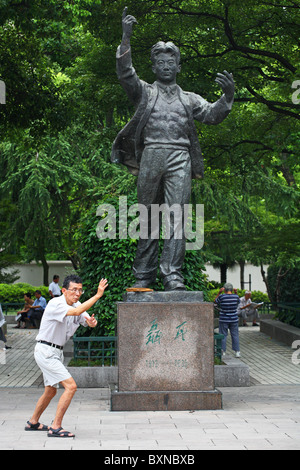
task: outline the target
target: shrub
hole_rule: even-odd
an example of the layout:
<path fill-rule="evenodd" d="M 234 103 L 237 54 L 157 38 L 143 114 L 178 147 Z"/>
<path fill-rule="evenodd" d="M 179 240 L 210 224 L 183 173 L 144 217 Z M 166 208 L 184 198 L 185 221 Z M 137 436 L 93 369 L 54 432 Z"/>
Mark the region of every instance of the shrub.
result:
<path fill-rule="evenodd" d="M 253 302 L 270 302 L 268 295 L 259 291 L 251 291 L 251 298 Z M 209 302 L 213 302 L 218 293 L 220 289 L 219 288 L 217 289 L 213 289 L 208 292 L 207 297 Z M 237 289 L 237 294 L 238 294 L 240 298 L 244 296 L 246 291 L 246 290 Z"/>
<path fill-rule="evenodd" d="M 268 281 L 270 290 L 273 300 L 282 303 L 289 303 L 293 302 L 298 303 L 300 302 L 300 293 L 299 289 L 300 281 L 300 268 L 299 263 L 297 267 L 292 268 L 287 271 L 287 267 L 283 267 L 281 274 L 287 272 L 283 277 L 279 277 L 279 285 L 278 296 L 276 299 L 276 286 L 278 281 L 278 277 L 280 268 L 276 265 L 272 265 L 268 267 Z"/>
<path fill-rule="evenodd" d="M 26 283 L 17 283 L 15 284 L 0 284 L 0 303 L 8 303 L 12 302 L 16 303 L 20 302 L 20 303 L 24 301 L 24 294 L 28 292 L 32 294 L 32 298 L 34 298 L 34 293 L 37 289 L 41 291 L 43 297 L 45 297 L 47 301 L 50 300 L 47 286 L 38 286 L 36 287 Z"/>

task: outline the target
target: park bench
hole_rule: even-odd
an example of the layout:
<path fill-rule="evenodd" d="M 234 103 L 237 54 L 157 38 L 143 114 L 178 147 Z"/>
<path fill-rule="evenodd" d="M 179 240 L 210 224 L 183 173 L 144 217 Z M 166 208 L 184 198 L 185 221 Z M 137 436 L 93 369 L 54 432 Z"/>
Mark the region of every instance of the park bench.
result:
<path fill-rule="evenodd" d="M 5 303 L 1 303 L 2 310 L 4 315 L 5 315 L 5 319 L 7 324 L 12 324 L 16 323 L 15 318 L 17 312 L 23 309 L 24 305 L 24 302 L 3 302 Z M 40 321 L 36 320 L 37 327 L 39 328 L 40 324 Z M 26 321 L 26 329 L 28 325 L 29 327 L 29 321 Z M 14 315 L 8 315 L 9 312 L 14 312 Z"/>
<path fill-rule="evenodd" d="M 22 302 L 9 302 L 1 303 L 2 310 L 4 315 L 7 315 L 9 311 L 16 311 L 16 312 L 22 309 L 24 305 L 24 301 Z"/>

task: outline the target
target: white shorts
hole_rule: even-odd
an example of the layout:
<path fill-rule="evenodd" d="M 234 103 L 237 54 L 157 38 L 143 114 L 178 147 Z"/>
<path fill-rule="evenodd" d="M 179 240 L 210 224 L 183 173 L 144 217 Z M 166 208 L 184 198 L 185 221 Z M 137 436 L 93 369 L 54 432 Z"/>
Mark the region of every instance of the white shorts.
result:
<path fill-rule="evenodd" d="M 50 386 L 58 388 L 61 381 L 71 378 L 71 375 L 66 368 L 63 363 L 64 358 L 63 355 L 63 350 L 40 343 L 37 343 L 35 347 L 34 354 L 35 359 L 43 374 L 44 383 L 45 387 Z"/>

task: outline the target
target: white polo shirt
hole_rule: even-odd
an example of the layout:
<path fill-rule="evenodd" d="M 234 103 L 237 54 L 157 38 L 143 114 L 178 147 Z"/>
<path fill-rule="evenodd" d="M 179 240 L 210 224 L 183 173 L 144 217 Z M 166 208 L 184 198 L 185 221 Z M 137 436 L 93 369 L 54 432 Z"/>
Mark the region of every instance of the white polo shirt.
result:
<path fill-rule="evenodd" d="M 71 307 L 75 308 L 81 304 L 79 301 L 75 303 L 71 306 L 67 304 L 64 294 L 62 296 L 51 299 L 48 303 L 43 315 L 38 334 L 36 338 L 37 341 L 43 340 L 63 347 L 69 339 L 76 331 L 80 325 L 87 326 L 85 318 L 90 318 L 89 314 L 85 312 L 78 316 L 65 316 Z"/>
<path fill-rule="evenodd" d="M 61 295 L 61 290 L 58 284 L 59 283 L 57 283 L 53 281 L 49 286 L 49 291 L 51 291 L 54 296 Z"/>

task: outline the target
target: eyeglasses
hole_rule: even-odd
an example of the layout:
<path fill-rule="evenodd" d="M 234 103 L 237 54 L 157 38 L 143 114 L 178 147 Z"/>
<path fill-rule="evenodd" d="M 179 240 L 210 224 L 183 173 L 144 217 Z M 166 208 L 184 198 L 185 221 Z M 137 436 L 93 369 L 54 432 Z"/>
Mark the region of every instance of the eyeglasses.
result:
<path fill-rule="evenodd" d="M 82 294 L 85 292 L 81 289 L 78 289 L 75 288 L 71 289 L 66 289 L 72 292 L 73 293 L 79 292 L 77 293 Z"/>

